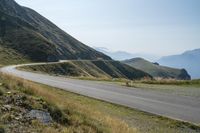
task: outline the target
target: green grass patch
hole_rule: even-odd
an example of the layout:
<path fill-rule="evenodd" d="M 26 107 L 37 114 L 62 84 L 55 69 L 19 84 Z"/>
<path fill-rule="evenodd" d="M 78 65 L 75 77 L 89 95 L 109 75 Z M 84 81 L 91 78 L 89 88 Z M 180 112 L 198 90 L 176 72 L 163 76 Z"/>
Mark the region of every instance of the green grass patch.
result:
<path fill-rule="evenodd" d="M 5 133 L 5 130 L 3 125 L 0 125 L 0 133 Z"/>
<path fill-rule="evenodd" d="M 154 84 L 169 85 L 196 85 L 200 86 L 200 79 L 198 80 L 172 80 L 168 79 L 170 80 L 147 80 L 135 81 L 138 82 L 148 84 Z"/>

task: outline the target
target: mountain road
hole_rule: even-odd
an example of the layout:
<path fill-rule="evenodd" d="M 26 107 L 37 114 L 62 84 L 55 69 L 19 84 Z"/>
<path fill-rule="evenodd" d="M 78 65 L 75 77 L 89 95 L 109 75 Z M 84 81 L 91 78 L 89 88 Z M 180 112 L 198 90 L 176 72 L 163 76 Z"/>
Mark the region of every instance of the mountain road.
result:
<path fill-rule="evenodd" d="M 71 92 L 97 99 L 116 104 L 140 110 L 154 114 L 163 116 L 175 119 L 189 122 L 193 123 L 198 124 L 200 123 L 200 99 L 187 96 L 176 96 L 165 93 L 146 89 L 130 88 L 127 87 L 105 82 L 92 81 L 73 79 L 56 76 L 52 76 L 47 74 L 42 74 L 18 70 L 17 67 L 29 65 L 48 64 L 46 63 L 37 63 L 33 64 L 16 65 L 4 67 L 0 69 L 0 72 L 9 74 L 28 80 L 47 85 L 65 90 Z"/>

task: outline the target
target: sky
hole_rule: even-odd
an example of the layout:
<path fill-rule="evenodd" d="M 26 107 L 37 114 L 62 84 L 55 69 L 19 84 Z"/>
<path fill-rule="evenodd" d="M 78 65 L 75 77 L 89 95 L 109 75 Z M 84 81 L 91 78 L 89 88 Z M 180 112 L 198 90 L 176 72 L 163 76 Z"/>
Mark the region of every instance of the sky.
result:
<path fill-rule="evenodd" d="M 68 33 L 87 45 L 94 47 L 104 47 L 114 51 L 126 51 L 132 53 L 142 53 L 163 56 L 181 53 L 185 51 L 200 48 L 200 0 L 56 0 L 15 0 L 21 5 L 26 6 L 35 10 L 39 13 L 47 18 Z"/>

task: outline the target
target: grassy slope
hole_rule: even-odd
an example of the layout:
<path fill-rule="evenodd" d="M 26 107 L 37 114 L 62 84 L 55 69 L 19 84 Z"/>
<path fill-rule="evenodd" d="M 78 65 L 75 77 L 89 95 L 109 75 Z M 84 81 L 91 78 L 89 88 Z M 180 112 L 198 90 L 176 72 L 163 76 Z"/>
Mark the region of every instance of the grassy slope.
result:
<path fill-rule="evenodd" d="M 139 69 L 148 73 L 154 77 L 170 78 L 174 78 L 179 79 L 189 78 L 189 74 L 188 76 L 183 70 L 179 69 L 172 68 L 163 66 L 156 65 L 148 61 L 141 58 L 134 58 L 136 59 L 127 60 L 123 62 L 135 68 Z"/>
<path fill-rule="evenodd" d="M 22 63 L 29 62 L 28 58 L 25 57 L 19 54 L 15 51 L 11 49 L 2 47 L 0 43 L 0 65 L 6 65 L 17 64 Z"/>
<path fill-rule="evenodd" d="M 195 133 L 200 131 L 200 128 L 196 126 L 190 124 L 177 121 L 161 117 L 131 109 L 120 106 L 107 103 L 97 100 L 71 93 L 65 91 L 50 87 L 30 82 L 9 76 L 1 75 L 3 78 L 3 82 L 9 86 L 9 88 L 23 88 L 24 92 L 29 92 L 29 94 L 33 94 L 42 98 L 52 104 L 57 106 L 64 113 L 70 124 L 66 126 L 65 131 L 78 131 L 89 132 L 87 129 L 91 129 L 90 132 L 102 132 L 124 133 L 128 132 L 132 133 L 137 132 L 144 132 L 155 133 L 159 132 L 166 133 L 184 133 L 193 132 Z"/>
<path fill-rule="evenodd" d="M 0 37 L 2 43 L 0 44 L 5 48 L 7 48 L 12 49 L 17 52 L 17 53 L 27 57 L 32 60 L 35 61 L 47 61 L 47 60 L 50 54 L 51 56 L 52 57 L 56 57 L 57 52 L 56 51 L 56 47 L 50 42 L 46 39 L 40 34 L 36 31 L 35 31 L 34 27 L 30 25 L 26 22 L 16 17 L 11 16 L 4 13 L 0 11 L 0 15 L 6 20 L 0 20 L 1 24 Z"/>
<path fill-rule="evenodd" d="M 104 61 L 101 60 L 97 61 L 70 61 L 65 63 L 51 64 L 46 65 L 30 66 L 24 67 L 24 69 L 27 69 L 33 71 L 38 71 L 53 74 L 57 74 L 67 76 L 86 77 L 95 78 L 108 79 L 112 77 L 113 78 L 119 78 L 136 79 L 140 79 L 146 77 L 151 77 L 150 75 L 146 73 L 139 70 L 133 68 L 127 65 L 121 63 L 117 61 Z"/>

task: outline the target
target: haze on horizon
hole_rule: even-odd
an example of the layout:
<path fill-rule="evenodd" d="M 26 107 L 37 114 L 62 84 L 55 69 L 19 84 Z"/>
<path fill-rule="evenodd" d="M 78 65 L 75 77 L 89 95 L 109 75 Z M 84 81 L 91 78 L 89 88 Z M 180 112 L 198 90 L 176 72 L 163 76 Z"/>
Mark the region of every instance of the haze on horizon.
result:
<path fill-rule="evenodd" d="M 67 32 L 87 45 L 94 47 L 105 47 L 111 50 L 118 51 L 126 51 L 132 53 L 141 53 L 152 54 L 162 56 L 181 53 L 187 50 L 195 49 L 200 47 L 200 0 L 168 0 L 164 1 L 156 0 L 116 0 L 75 0 L 77 1 L 69 0 L 61 0 L 57 1 L 53 0 L 36 0 L 32 1 L 24 0 L 15 0 L 21 5 L 26 6 L 35 10 L 53 22 Z"/>

